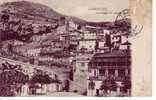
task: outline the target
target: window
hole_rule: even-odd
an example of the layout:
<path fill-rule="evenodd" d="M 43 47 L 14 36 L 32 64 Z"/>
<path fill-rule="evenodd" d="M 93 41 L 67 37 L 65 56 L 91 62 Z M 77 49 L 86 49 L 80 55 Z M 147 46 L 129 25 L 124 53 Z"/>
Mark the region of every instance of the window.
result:
<path fill-rule="evenodd" d="M 85 72 L 85 70 L 81 70 L 81 72 Z"/>
<path fill-rule="evenodd" d="M 94 70 L 94 76 L 96 76 L 96 70 Z"/>
<path fill-rule="evenodd" d="M 81 66 L 85 66 L 85 63 L 83 62 L 82 61 Z"/>
<path fill-rule="evenodd" d="M 82 44 L 81 48 L 85 48 L 84 44 L 83 46 Z"/>
<path fill-rule="evenodd" d="M 105 75 L 105 69 L 100 69 L 99 72 L 100 75 Z"/>

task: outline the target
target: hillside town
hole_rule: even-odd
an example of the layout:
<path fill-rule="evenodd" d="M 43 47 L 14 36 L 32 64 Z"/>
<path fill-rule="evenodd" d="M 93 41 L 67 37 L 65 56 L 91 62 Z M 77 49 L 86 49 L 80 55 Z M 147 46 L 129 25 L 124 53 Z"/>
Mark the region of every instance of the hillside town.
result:
<path fill-rule="evenodd" d="M 75 22 L 72 18 L 63 16 L 56 19 L 47 19 L 43 21 L 28 21 L 24 18 L 28 18 L 31 16 L 23 16 L 23 19 L 18 18 L 14 15 L 14 11 L 9 9 L 5 9 L 0 12 L 0 96 L 46 96 L 51 96 L 62 95 L 69 96 L 69 95 L 80 96 L 131 96 L 131 44 L 129 41 L 129 31 L 125 29 L 128 20 L 120 21 L 118 23 L 100 24 L 80 24 Z M 122 28 L 120 29 L 119 24 L 124 24 Z M 38 19 L 42 20 L 39 15 Z"/>

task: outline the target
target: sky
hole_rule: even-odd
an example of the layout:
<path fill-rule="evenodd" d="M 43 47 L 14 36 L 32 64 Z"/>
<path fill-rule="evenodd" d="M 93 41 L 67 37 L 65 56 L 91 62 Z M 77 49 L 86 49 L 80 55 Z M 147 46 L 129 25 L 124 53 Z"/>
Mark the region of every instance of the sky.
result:
<path fill-rule="evenodd" d="M 128 9 L 129 7 L 129 0 L 23 0 L 25 1 L 29 1 L 36 2 L 41 4 L 46 5 L 52 8 L 56 11 L 63 14 L 70 16 L 73 16 L 78 17 L 85 20 L 90 21 L 111 21 L 115 20 L 116 17 L 118 12 L 122 11 L 124 9 Z M 0 0 L 0 4 L 4 3 L 5 2 L 20 1 L 24 1 L 22 0 Z"/>

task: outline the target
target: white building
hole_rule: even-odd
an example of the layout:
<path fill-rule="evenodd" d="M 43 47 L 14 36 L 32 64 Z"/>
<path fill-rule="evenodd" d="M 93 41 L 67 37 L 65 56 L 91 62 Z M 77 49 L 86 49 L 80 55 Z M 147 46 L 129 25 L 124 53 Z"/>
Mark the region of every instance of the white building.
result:
<path fill-rule="evenodd" d="M 120 45 L 120 49 L 123 50 L 130 50 L 130 45 L 132 44 L 128 41 L 125 42 Z"/>
<path fill-rule="evenodd" d="M 68 23 L 67 21 L 68 27 L 68 31 L 73 31 L 77 29 L 78 25 L 75 23 L 74 22 L 72 19 L 69 19 Z"/>
<path fill-rule="evenodd" d="M 79 41 L 78 49 L 81 50 L 82 49 L 86 49 L 90 51 L 91 51 L 95 50 L 96 40 L 92 39 L 83 39 Z"/>
<path fill-rule="evenodd" d="M 41 48 L 31 48 L 33 49 L 28 49 L 27 54 L 29 56 L 35 57 L 39 56 L 40 52 L 41 52 Z"/>
<path fill-rule="evenodd" d="M 64 26 L 59 26 L 57 29 L 57 33 L 60 34 L 62 34 L 67 33 L 66 29 L 66 25 L 62 25 Z"/>
<path fill-rule="evenodd" d="M 13 44 L 14 46 L 21 45 L 25 44 L 21 41 L 15 40 L 14 39 Z"/>
<path fill-rule="evenodd" d="M 97 34 L 94 32 L 86 32 L 88 33 L 84 33 L 84 39 L 96 39 L 97 38 Z"/>

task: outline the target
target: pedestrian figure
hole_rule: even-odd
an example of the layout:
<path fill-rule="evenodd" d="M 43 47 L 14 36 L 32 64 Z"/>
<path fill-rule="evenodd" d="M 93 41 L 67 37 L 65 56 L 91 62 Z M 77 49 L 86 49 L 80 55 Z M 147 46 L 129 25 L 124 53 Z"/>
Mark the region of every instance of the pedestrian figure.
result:
<path fill-rule="evenodd" d="M 94 94 L 93 92 L 95 88 L 95 82 L 94 84 L 93 80 L 90 80 L 89 85 L 88 83 L 88 88 L 91 92 L 91 96 L 95 95 Z"/>

